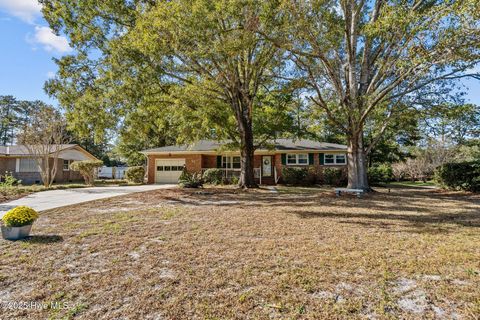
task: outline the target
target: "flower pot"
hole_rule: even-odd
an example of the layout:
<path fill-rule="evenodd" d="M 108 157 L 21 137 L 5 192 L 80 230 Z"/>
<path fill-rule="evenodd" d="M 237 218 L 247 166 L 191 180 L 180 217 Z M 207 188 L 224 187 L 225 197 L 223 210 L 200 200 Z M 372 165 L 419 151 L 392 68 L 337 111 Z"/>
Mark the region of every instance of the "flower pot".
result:
<path fill-rule="evenodd" d="M 17 240 L 25 238 L 29 236 L 32 226 L 32 224 L 31 224 L 20 227 L 13 227 L 1 226 L 2 237 L 7 240 Z"/>

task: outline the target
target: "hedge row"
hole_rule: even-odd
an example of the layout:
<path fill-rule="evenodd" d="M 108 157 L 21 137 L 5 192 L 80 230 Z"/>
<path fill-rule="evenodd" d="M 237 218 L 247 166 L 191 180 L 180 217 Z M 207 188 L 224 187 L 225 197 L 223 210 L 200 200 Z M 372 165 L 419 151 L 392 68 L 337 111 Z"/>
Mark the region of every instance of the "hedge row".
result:
<path fill-rule="evenodd" d="M 436 169 L 434 177 L 435 182 L 441 186 L 448 189 L 471 191 L 472 192 L 480 192 L 480 161 L 475 161 L 471 162 L 449 163 L 443 165 Z"/>
<path fill-rule="evenodd" d="M 326 168 L 321 171 L 313 167 L 306 168 L 290 167 L 282 167 L 282 176 L 284 184 L 295 185 L 304 185 L 321 184 L 337 186 L 343 186 L 347 184 L 347 173 L 346 169 L 336 168 Z"/>

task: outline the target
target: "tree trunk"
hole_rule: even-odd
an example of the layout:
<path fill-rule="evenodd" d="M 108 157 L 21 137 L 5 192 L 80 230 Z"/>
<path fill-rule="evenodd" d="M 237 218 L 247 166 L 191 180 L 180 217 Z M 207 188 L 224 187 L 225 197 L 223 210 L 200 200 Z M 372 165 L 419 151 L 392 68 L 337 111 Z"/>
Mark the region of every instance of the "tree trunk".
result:
<path fill-rule="evenodd" d="M 348 146 L 348 184 L 347 188 L 357 189 L 361 189 L 365 191 L 372 191 L 368 183 L 367 170 L 367 165 L 365 152 L 363 144 L 363 132 L 361 131 L 358 135 L 349 137 Z"/>
<path fill-rule="evenodd" d="M 48 154 L 47 156 L 43 155 L 43 157 L 41 161 L 41 166 L 40 166 L 42 173 L 41 173 L 43 185 L 47 188 L 50 187 L 50 170 Z"/>
<path fill-rule="evenodd" d="M 50 172 L 52 173 L 50 175 L 49 186 L 53 185 L 53 183 L 55 179 L 57 171 L 58 165 L 59 165 L 58 160 L 58 156 L 55 156 L 53 159 L 53 167 L 52 167 Z"/>
<path fill-rule="evenodd" d="M 239 181 L 239 186 L 243 188 L 253 188 L 258 186 L 255 181 L 254 176 L 254 148 L 253 135 L 252 124 L 247 117 L 240 117 L 242 118 L 239 122 L 239 130 L 241 141 L 240 151 L 241 155 L 241 171 Z"/>

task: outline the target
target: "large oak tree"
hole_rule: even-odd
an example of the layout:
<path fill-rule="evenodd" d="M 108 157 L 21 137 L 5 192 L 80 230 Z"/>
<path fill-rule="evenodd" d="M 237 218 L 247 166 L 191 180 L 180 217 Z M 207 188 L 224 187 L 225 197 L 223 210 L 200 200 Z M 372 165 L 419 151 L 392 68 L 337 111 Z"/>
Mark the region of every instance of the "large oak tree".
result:
<path fill-rule="evenodd" d="M 392 120 L 404 111 L 405 106 L 417 108 L 421 105 L 428 105 L 427 101 L 438 97 L 452 79 L 476 75 L 469 71 L 480 59 L 480 5 L 478 0 L 453 1 L 447 0 L 302 0 L 294 1 L 284 0 L 281 14 L 276 30 L 258 28 L 260 33 L 279 47 L 286 49 L 307 84 L 306 96 L 328 117 L 329 123 L 335 126 L 348 138 L 348 187 L 369 190 L 366 166 L 366 156 L 380 139 L 374 136 L 370 146 L 364 139 L 365 124 L 373 114 L 378 120 L 380 112 L 383 119 L 377 134 L 381 136 Z"/>
<path fill-rule="evenodd" d="M 173 105 L 183 111 L 185 118 L 197 115 L 191 126 L 200 122 L 214 124 L 219 129 L 230 127 L 233 119 L 234 130 L 223 135 L 237 142 L 241 152 L 241 167 L 240 186 L 250 187 L 255 185 L 253 165 L 254 139 L 254 112 L 260 95 L 268 97 L 269 93 L 278 89 L 278 83 L 273 76 L 282 61 L 282 50 L 256 32 L 260 25 L 265 28 L 275 12 L 272 3 L 247 0 L 211 1 L 207 0 L 149 1 L 103 1 L 42 0 L 44 15 L 54 30 L 66 32 L 78 54 L 66 57 L 58 61 L 60 69 L 58 76 L 47 85 L 49 92 L 56 96 L 66 108 L 71 123 L 87 133 L 99 129 L 91 126 L 98 124 L 102 127 L 114 126 L 112 117 L 122 118 L 128 115 L 128 111 L 145 101 L 147 95 L 150 106 L 154 100 L 157 106 L 165 106 L 163 111 L 170 112 Z"/>

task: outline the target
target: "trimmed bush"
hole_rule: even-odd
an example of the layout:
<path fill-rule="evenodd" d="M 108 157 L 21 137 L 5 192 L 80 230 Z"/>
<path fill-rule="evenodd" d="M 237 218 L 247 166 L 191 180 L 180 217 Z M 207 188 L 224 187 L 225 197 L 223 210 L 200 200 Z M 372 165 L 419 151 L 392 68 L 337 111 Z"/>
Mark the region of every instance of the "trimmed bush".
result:
<path fill-rule="evenodd" d="M 103 161 L 99 160 L 85 160 L 81 161 L 75 161 L 70 164 L 70 169 L 74 171 L 79 171 L 87 185 L 94 185 L 94 179 L 95 169 L 100 167 L 103 165 Z"/>
<path fill-rule="evenodd" d="M 239 177 L 237 176 L 232 176 L 228 181 L 229 184 L 234 185 L 238 185 L 239 183 Z"/>
<path fill-rule="evenodd" d="M 307 178 L 309 173 L 308 168 L 288 167 L 283 167 L 282 170 L 282 178 L 285 184 L 296 185 L 302 185 L 308 184 L 308 182 Z"/>
<path fill-rule="evenodd" d="M 211 168 L 212 169 L 207 169 L 203 174 L 203 179 L 205 183 L 207 183 L 215 185 L 222 184 L 223 182 L 223 172 L 221 169 Z"/>
<path fill-rule="evenodd" d="M 125 177 L 128 182 L 135 183 L 142 183 L 144 182 L 145 170 L 143 166 L 132 166 L 127 169 L 125 173 Z"/>
<path fill-rule="evenodd" d="M 480 161 L 475 161 L 471 162 L 448 163 L 439 167 L 435 170 L 434 181 L 440 186 L 444 188 L 458 190 L 462 190 L 474 192 L 480 192 Z"/>
<path fill-rule="evenodd" d="M 380 165 L 375 165 L 369 168 L 368 169 L 368 178 L 370 183 L 374 184 L 383 183 L 387 183 L 393 180 L 393 173 L 392 166 L 388 164 L 378 164 Z"/>
<path fill-rule="evenodd" d="M 0 188 L 7 188 L 21 184 L 21 180 L 19 180 L 14 177 L 13 176 L 12 172 L 5 171 L 5 173 L 4 175 L 0 175 Z"/>
<path fill-rule="evenodd" d="M 188 171 L 184 170 L 183 171 L 178 182 L 179 186 L 183 188 L 198 188 L 203 186 L 203 179 L 201 173 L 189 173 Z"/>
<path fill-rule="evenodd" d="M 346 170 L 345 170 L 338 168 L 325 168 L 323 172 L 323 184 L 334 186 L 343 186 L 347 184 L 347 177 Z"/>
<path fill-rule="evenodd" d="M 321 182 L 320 178 L 319 177 L 319 173 L 316 167 L 312 166 L 310 166 L 307 170 L 306 184 L 311 185 L 313 185 Z"/>
<path fill-rule="evenodd" d="M 20 227 L 31 224 L 39 217 L 38 213 L 33 209 L 29 207 L 25 206 L 19 206 L 15 208 L 10 210 L 3 216 L 2 220 L 5 226 L 10 227 Z"/>

